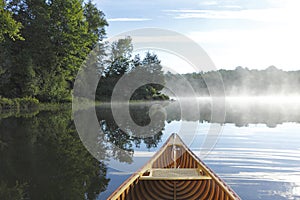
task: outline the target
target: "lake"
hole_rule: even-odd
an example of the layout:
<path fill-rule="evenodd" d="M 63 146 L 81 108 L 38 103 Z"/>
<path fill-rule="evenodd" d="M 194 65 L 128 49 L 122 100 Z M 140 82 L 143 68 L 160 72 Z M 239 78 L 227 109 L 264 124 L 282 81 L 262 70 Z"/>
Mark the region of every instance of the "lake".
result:
<path fill-rule="evenodd" d="M 194 152 L 229 185 L 233 188 L 242 199 L 251 200 L 262 199 L 266 200 L 293 199 L 300 199 L 300 101 L 283 101 L 263 100 L 243 101 L 232 99 L 224 104 L 226 113 L 223 120 L 219 117 L 213 118 L 213 112 L 219 116 L 223 115 L 212 109 L 209 100 L 199 100 L 199 113 L 194 112 L 195 108 L 188 101 L 180 104 L 176 102 L 158 103 L 133 103 L 129 108 L 130 116 L 134 122 L 140 126 L 150 125 L 152 117 L 158 116 L 155 129 L 149 129 L 148 135 L 139 135 L 130 129 L 131 124 L 124 120 L 121 124 L 117 123 L 109 104 L 104 104 L 97 107 L 96 112 L 101 132 L 87 136 L 78 135 L 74 122 L 78 113 L 84 117 L 80 122 L 84 126 L 89 126 L 90 116 L 85 116 L 85 110 L 78 110 L 73 117 L 72 112 L 66 109 L 52 112 L 40 111 L 35 111 L 31 113 L 11 113 L 1 114 L 0 127 L 0 199 L 105 199 L 127 178 L 150 158 L 162 145 L 172 132 L 177 132 Z M 124 130 L 132 134 L 125 134 Z M 93 152 L 94 158 L 89 151 Z M 84 146 L 80 138 L 84 141 Z"/>

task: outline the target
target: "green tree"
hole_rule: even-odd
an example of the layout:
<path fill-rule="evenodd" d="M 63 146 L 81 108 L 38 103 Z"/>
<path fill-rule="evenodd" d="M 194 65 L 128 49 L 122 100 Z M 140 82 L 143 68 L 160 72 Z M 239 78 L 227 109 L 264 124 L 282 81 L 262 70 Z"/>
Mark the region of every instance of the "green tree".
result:
<path fill-rule="evenodd" d="M 168 97 L 160 93 L 164 86 L 164 74 L 160 62 L 161 62 L 156 54 L 147 52 L 142 60 L 138 54 L 133 57 L 133 49 L 132 40 L 129 36 L 112 43 L 108 51 L 108 61 L 107 66 L 100 75 L 101 77 L 97 89 L 97 100 L 104 101 L 110 101 L 111 99 L 112 93 L 115 86 L 122 76 L 127 75 L 131 75 L 138 71 L 140 77 L 134 77 L 141 80 L 147 77 L 147 80 L 152 80 L 153 84 L 148 84 L 137 89 L 132 96 L 131 100 L 155 100 L 168 99 Z M 163 84 L 154 84 L 158 81 Z"/>
<path fill-rule="evenodd" d="M 25 41 L 8 41 L 1 45 L 0 63 L 4 63 L 2 69 L 2 77 L 4 78 L 0 86 L 3 96 L 12 97 L 34 96 L 43 101 L 62 101 L 69 100 L 75 77 L 82 63 L 92 49 L 99 41 L 103 39 L 105 32 L 104 28 L 107 24 L 103 13 L 97 9 L 90 1 L 85 5 L 82 0 L 53 0 L 49 1 L 33 0 L 9 0 L 7 8 L 13 12 L 15 20 L 23 24 L 23 28 L 20 33 L 25 37 Z"/>
<path fill-rule="evenodd" d="M 129 37 L 127 37 L 123 39 L 119 39 L 118 41 L 114 42 L 111 44 L 110 57 L 109 62 L 110 60 L 110 65 L 106 72 L 106 75 L 109 76 L 113 77 L 117 77 L 121 76 L 130 70 L 131 64 L 131 59 L 133 48 L 132 43 L 132 39 Z"/>
<path fill-rule="evenodd" d="M 165 79 L 161 64 L 160 65 L 161 61 L 159 60 L 157 55 L 153 53 L 147 52 L 145 55 L 144 59 L 142 61 L 137 55 L 133 60 L 135 68 L 136 69 L 140 70 L 143 72 L 143 76 L 147 77 L 151 79 L 153 83 L 145 85 L 137 89 L 134 94 L 133 94 L 131 99 L 136 100 L 142 99 L 147 100 L 161 100 L 168 99 L 168 97 L 160 93 L 161 91 L 164 87 Z M 159 82 L 163 84 L 156 84 L 154 83 Z M 142 78 L 144 77 L 139 77 Z"/>
<path fill-rule="evenodd" d="M 108 101 L 110 101 L 113 89 L 118 81 L 125 73 L 129 72 L 132 67 L 133 67 L 132 62 L 132 57 L 131 59 L 133 48 L 131 41 L 132 39 L 129 37 L 127 37 L 123 39 L 119 39 L 118 41 L 112 43 L 108 48 L 108 61 L 105 68 L 99 72 L 101 77 L 98 84 L 97 91 L 97 100 Z"/>
<path fill-rule="evenodd" d="M 105 17 L 104 13 L 96 8 L 95 4 L 93 4 L 91 0 L 90 0 L 85 4 L 84 9 L 84 15 L 86 20 L 88 24 L 88 33 L 90 34 L 91 44 L 90 48 L 94 48 L 95 43 L 96 45 L 95 41 L 102 40 L 103 40 L 105 35 L 106 35 L 105 28 L 108 24 L 106 20 L 105 21 Z"/>
<path fill-rule="evenodd" d="M 18 22 L 17 22 L 13 19 L 12 14 L 11 12 L 5 9 L 5 0 L 0 0 L 0 42 L 4 41 L 6 35 L 13 40 L 20 39 L 22 40 L 23 39 L 21 35 L 20 34 L 20 30 L 22 26 L 22 24 Z"/>

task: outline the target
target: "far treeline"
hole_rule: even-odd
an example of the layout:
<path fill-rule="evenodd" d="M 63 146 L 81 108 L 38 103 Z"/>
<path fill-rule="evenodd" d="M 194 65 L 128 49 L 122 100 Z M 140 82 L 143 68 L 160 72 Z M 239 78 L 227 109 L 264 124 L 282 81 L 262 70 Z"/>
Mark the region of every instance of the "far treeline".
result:
<path fill-rule="evenodd" d="M 233 70 L 226 70 L 222 69 L 215 71 L 197 73 L 181 74 L 172 74 L 168 72 L 165 76 L 166 82 L 171 83 L 180 92 L 175 95 L 184 96 L 192 96 L 190 95 L 206 96 L 210 95 L 207 82 L 213 91 L 218 91 L 214 94 L 221 95 L 225 93 L 226 96 L 241 96 L 245 95 L 250 96 L 282 95 L 299 95 L 300 87 L 300 71 L 285 71 L 278 69 L 274 66 L 270 66 L 264 70 L 251 69 L 239 67 Z M 169 91 L 164 89 L 165 94 L 170 96 L 174 95 Z M 190 85 L 192 89 L 187 91 L 186 82 Z M 221 79 L 224 84 L 219 84 Z"/>
<path fill-rule="evenodd" d="M 74 83 L 78 71 L 91 51 L 98 46 L 105 49 L 106 66 L 106 68 L 99 71 L 99 76 L 101 83 L 98 89 L 97 100 L 108 100 L 111 93 L 111 89 L 119 78 L 125 73 L 127 73 L 139 65 L 144 66 L 154 66 L 155 75 L 163 74 L 162 68 L 160 62 L 155 54 L 147 53 L 143 60 L 138 56 L 132 57 L 132 47 L 130 38 L 124 38 L 112 44 L 106 44 L 103 40 L 106 36 L 105 27 L 108 26 L 104 13 L 97 8 L 91 1 L 77 0 L 0 0 L 0 105 L 0 109 L 17 106 L 21 103 L 26 103 L 21 98 L 34 104 L 37 102 L 57 102 L 62 103 L 71 101 Z M 134 99 L 148 99 L 165 97 L 158 92 L 163 88 L 156 85 L 150 85 L 136 92 Z M 154 70 L 146 70 L 152 73 Z"/>

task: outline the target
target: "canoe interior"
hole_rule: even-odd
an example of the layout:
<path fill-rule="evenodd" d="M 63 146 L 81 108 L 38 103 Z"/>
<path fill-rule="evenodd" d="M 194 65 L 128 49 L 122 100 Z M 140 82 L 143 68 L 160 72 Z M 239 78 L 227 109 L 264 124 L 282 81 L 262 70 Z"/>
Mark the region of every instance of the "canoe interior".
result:
<path fill-rule="evenodd" d="M 223 190 L 212 180 L 190 180 L 186 181 L 182 180 L 179 181 L 151 180 L 148 181 L 142 180 L 133 185 L 117 199 L 136 200 L 148 199 L 151 200 L 155 199 L 160 200 L 171 200 L 175 199 L 180 200 L 185 200 L 189 199 L 193 200 L 198 199 L 209 200 L 207 199 L 218 200 L 223 200 L 235 199 L 231 197 Z"/>
<path fill-rule="evenodd" d="M 159 152 L 157 152 L 149 162 L 120 186 L 108 199 L 125 200 L 142 200 L 140 199 L 151 200 L 156 199 L 171 200 L 175 199 L 177 200 L 200 199 L 207 200 L 212 199 L 227 200 L 240 199 L 216 174 L 215 174 L 199 159 L 188 149 L 179 137 L 173 134 L 164 145 Z"/>

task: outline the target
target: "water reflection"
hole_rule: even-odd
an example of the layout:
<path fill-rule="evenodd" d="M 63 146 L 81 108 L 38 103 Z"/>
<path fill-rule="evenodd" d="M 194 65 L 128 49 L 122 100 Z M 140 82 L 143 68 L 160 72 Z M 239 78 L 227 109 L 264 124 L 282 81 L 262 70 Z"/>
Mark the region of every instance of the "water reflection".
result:
<path fill-rule="evenodd" d="M 82 144 L 75 130 L 70 111 L 60 111 L 55 113 L 45 112 L 39 113 L 32 117 L 11 117 L 0 119 L 0 139 L 1 143 L 0 154 L 0 199 L 95 199 L 99 193 L 105 190 L 109 181 L 106 176 L 107 167 L 103 163 L 98 161 L 92 157 Z"/>
<path fill-rule="evenodd" d="M 211 120 L 211 113 L 210 100 L 199 101 L 199 106 L 201 111 L 200 116 L 189 116 L 183 119 L 180 114 L 180 109 L 192 109 L 188 103 L 179 106 L 177 102 L 172 102 L 164 106 L 167 112 L 167 117 L 161 138 L 156 145 L 149 149 L 142 142 L 137 146 L 133 146 L 132 163 L 123 164 L 122 169 L 116 170 L 114 167 L 119 164 L 114 160 L 108 163 L 108 175 L 111 179 L 111 183 L 105 192 L 100 195 L 98 199 L 102 199 L 108 196 L 122 182 L 133 172 L 142 166 L 164 142 L 171 132 L 178 132 L 183 121 L 191 124 L 191 126 L 200 123 L 200 127 L 195 135 L 190 147 L 196 154 L 200 155 L 201 144 L 205 137 L 209 129 L 211 123 L 223 123 L 223 132 L 214 149 L 207 157 L 203 158 L 205 162 L 231 185 L 236 192 L 244 199 L 262 199 L 266 200 L 289 199 L 297 199 L 299 195 L 300 165 L 300 136 L 297 132 L 300 128 L 299 124 L 289 122 L 300 122 L 300 104 L 275 104 L 263 102 L 226 102 L 226 116 L 225 121 L 215 121 Z M 147 117 L 147 108 L 151 107 L 151 104 L 143 105 L 137 104 L 133 104 L 131 109 L 132 115 L 138 117 L 138 108 L 140 108 L 140 118 Z M 111 115 L 99 107 L 98 116 L 102 116 L 102 121 Z M 182 135 L 183 140 L 186 136 Z"/>
<path fill-rule="evenodd" d="M 256 125 L 249 125 L 249 127 L 240 128 L 230 125 L 225 125 L 221 141 L 216 146 L 213 152 L 205 159 L 206 163 L 228 182 L 240 195 L 244 199 L 297 199 L 300 195 L 299 191 L 300 181 L 300 150 L 299 145 L 300 137 L 299 133 L 300 125 L 293 123 L 287 123 L 280 125 L 275 129 L 271 129 L 262 124 Z M 238 139 L 234 140 L 232 138 L 236 135 Z M 247 140 L 242 140 L 241 137 L 247 138 Z"/>
<path fill-rule="evenodd" d="M 212 119 L 211 114 L 212 109 L 218 110 L 218 105 L 214 108 L 211 107 L 211 100 L 208 98 L 198 98 L 200 112 L 200 116 L 194 115 L 190 115 L 184 118 L 181 118 L 181 109 L 188 110 L 191 114 L 194 108 L 190 106 L 190 100 L 186 99 L 183 103 L 180 104 L 177 102 L 170 103 L 166 108 L 168 116 L 167 117 L 167 121 L 181 120 L 192 121 L 206 122 L 215 123 L 232 123 L 239 127 L 247 126 L 250 124 L 260 124 L 258 123 L 266 124 L 267 126 L 272 128 L 279 124 L 287 122 L 300 122 L 300 101 L 291 101 L 281 102 L 275 101 L 276 97 L 273 101 L 269 98 L 255 98 L 251 98 L 246 101 L 242 98 L 231 98 L 225 102 L 225 107 L 226 115 L 225 120 Z"/>
<path fill-rule="evenodd" d="M 155 148 L 159 142 L 161 142 L 162 131 L 152 134 L 148 137 L 142 138 L 136 136 L 132 134 L 126 134 L 131 132 L 131 128 L 129 124 L 125 124 L 126 130 L 122 130 L 115 122 L 109 105 L 104 105 L 96 108 L 99 123 L 107 142 L 114 145 L 109 145 L 109 149 L 106 151 L 110 159 L 115 159 L 122 162 L 132 163 L 132 156 L 135 148 L 141 148 L 141 143 L 145 144 L 148 149 Z M 130 111 L 134 121 L 138 124 L 142 126 L 148 124 L 150 119 L 148 114 L 150 105 L 146 104 L 141 104 L 130 107 Z M 158 130 L 164 130 L 164 121 L 160 121 L 163 123 L 157 123 Z"/>
<path fill-rule="evenodd" d="M 0 199 L 105 199 L 123 181 L 134 171 L 144 164 L 163 143 L 172 132 L 178 132 L 183 121 L 190 126 L 199 126 L 190 147 L 196 154 L 200 153 L 201 146 L 211 123 L 219 123 L 223 125 L 223 130 L 213 151 L 203 160 L 219 175 L 244 199 L 273 199 L 295 199 L 300 198 L 300 134 L 300 102 L 278 104 L 252 101 L 245 103 L 238 101 L 232 102 L 226 101 L 226 116 L 225 121 L 211 120 L 211 105 L 209 99 L 199 100 L 200 115 L 181 116 L 181 109 L 185 109 L 188 113 L 192 108 L 188 102 L 180 105 L 176 102 L 163 103 L 161 106 L 166 110 L 166 120 L 161 120 L 157 125 L 160 131 L 147 137 L 141 138 L 130 133 L 131 126 L 125 124 L 125 130 L 120 129 L 114 120 L 109 103 L 96 107 L 97 115 L 102 134 L 97 130 L 88 139 L 98 151 L 98 161 L 86 150 L 79 138 L 72 120 L 70 111 L 48 112 L 41 112 L 35 111 L 29 114 L 5 114 L 0 121 Z M 142 126 L 149 123 L 151 112 L 150 107 L 158 102 L 151 103 L 133 103 L 130 108 L 130 115 L 136 123 Z M 87 126 L 91 116 L 87 116 L 81 122 Z M 122 171 L 112 167 L 117 165 L 122 165 Z M 188 133 L 189 129 L 184 131 Z"/>

